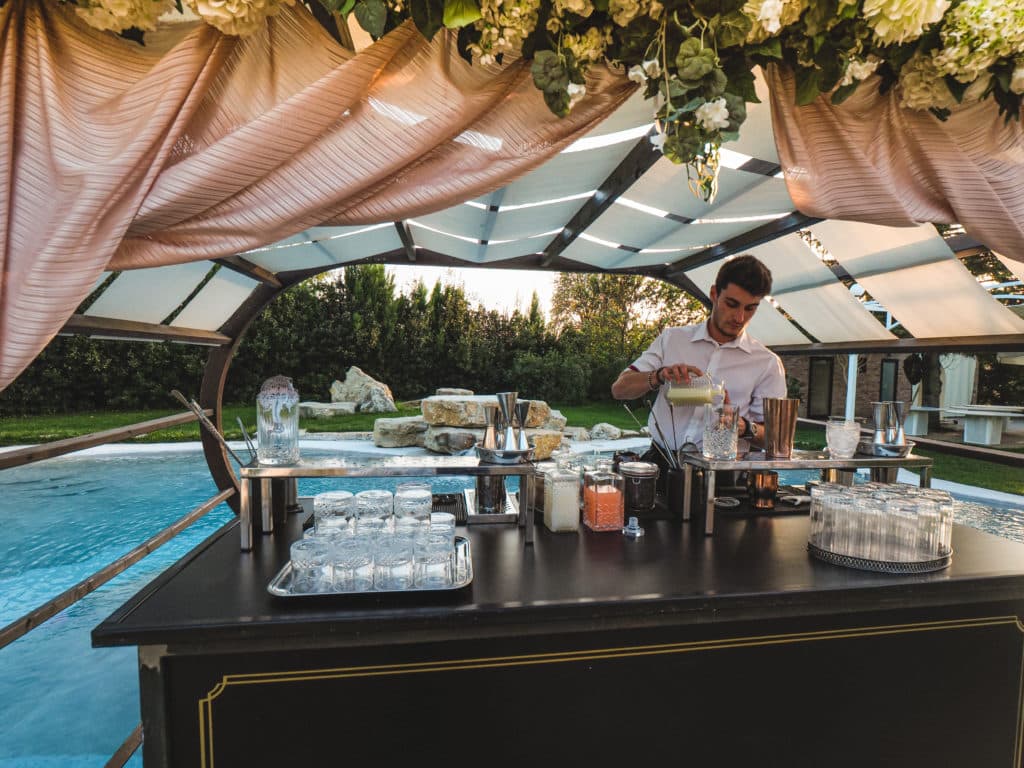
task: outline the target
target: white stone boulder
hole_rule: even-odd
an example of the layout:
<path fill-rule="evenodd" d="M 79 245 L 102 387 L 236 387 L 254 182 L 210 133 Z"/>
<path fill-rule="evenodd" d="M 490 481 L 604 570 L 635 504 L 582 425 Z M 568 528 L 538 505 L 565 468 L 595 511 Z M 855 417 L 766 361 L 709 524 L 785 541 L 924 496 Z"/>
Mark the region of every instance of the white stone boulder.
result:
<path fill-rule="evenodd" d="M 323 403 L 321 402 L 299 402 L 299 411 L 300 417 L 307 418 L 329 418 L 334 416 L 351 415 L 356 412 L 356 403 L 352 402 L 339 402 Z"/>
<path fill-rule="evenodd" d="M 542 426 L 543 429 L 551 429 L 560 431 L 566 427 L 567 419 L 560 411 L 553 409 L 549 409 L 549 416 Z"/>
<path fill-rule="evenodd" d="M 559 430 L 538 429 L 536 430 L 527 430 L 527 438 L 528 442 L 534 449 L 534 460 L 539 461 L 549 459 L 553 450 L 559 447 L 563 438 L 563 433 Z"/>
<path fill-rule="evenodd" d="M 473 396 L 475 391 L 467 389 L 452 387 L 442 387 L 435 390 L 435 395 L 442 396 Z"/>
<path fill-rule="evenodd" d="M 374 420 L 373 441 L 377 447 L 387 448 L 404 447 L 412 446 L 425 447 L 425 433 L 428 427 L 422 416 L 409 416 L 411 417 L 381 418 Z"/>
<path fill-rule="evenodd" d="M 421 408 L 424 420 L 433 426 L 472 427 L 485 427 L 486 421 L 485 404 L 489 403 L 497 406 L 497 399 L 493 396 L 461 396 L 438 395 L 425 398 L 421 401 Z"/>
<path fill-rule="evenodd" d="M 590 428 L 590 435 L 592 439 L 599 440 L 619 440 L 622 436 L 622 430 L 619 428 L 609 423 L 599 423 Z"/>
<path fill-rule="evenodd" d="M 358 412 L 369 413 L 389 413 L 398 411 L 393 396 L 389 387 L 385 384 L 374 379 L 357 367 L 352 365 L 346 373 L 344 382 L 334 381 L 331 386 L 330 390 L 332 402 L 355 402 Z"/>

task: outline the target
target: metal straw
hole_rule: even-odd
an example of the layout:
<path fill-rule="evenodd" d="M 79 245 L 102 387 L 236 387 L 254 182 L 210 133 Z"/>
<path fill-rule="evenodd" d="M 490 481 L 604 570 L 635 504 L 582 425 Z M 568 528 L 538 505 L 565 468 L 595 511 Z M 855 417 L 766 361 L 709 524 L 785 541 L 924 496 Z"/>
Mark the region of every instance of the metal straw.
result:
<path fill-rule="evenodd" d="M 220 443 L 230 454 L 241 467 L 247 465 L 231 448 L 212 422 L 208 418 L 199 405 L 194 400 L 190 401 L 185 398 L 178 390 L 174 389 L 171 394 L 196 415 L 199 421 Z"/>
<path fill-rule="evenodd" d="M 654 410 L 653 405 L 650 400 L 646 400 L 645 403 L 651 411 L 651 417 L 659 436 L 667 451 L 668 450 L 668 443 L 657 419 Z M 670 455 L 668 460 L 673 469 L 679 469 L 678 457 Z"/>
<path fill-rule="evenodd" d="M 652 444 L 665 460 L 667 464 L 672 465 L 673 462 L 666 452 L 667 449 L 663 449 L 656 441 L 652 440 Z M 642 430 L 645 425 L 639 421 L 633 412 L 625 402 L 623 406 L 627 412 L 632 417 L 634 421 Z"/>
<path fill-rule="evenodd" d="M 240 416 L 235 418 L 236 419 L 250 454 L 251 460 L 255 460 L 257 457 L 257 452 L 253 442 L 246 429 Z"/>

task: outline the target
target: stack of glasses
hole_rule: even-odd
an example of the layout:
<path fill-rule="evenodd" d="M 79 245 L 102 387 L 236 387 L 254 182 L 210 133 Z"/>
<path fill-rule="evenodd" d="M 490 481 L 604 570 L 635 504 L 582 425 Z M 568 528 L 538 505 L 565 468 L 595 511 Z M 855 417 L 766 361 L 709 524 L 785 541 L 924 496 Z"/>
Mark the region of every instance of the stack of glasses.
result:
<path fill-rule="evenodd" d="M 291 590 L 296 593 L 341 593 L 450 588 L 455 582 L 455 517 L 449 513 L 433 513 L 431 487 L 424 483 L 402 483 L 393 494 L 388 490 L 372 489 L 353 494 L 343 491 L 325 492 L 314 497 L 314 527 L 308 530 L 304 538 L 293 543 L 290 550 L 292 570 Z"/>
<path fill-rule="evenodd" d="M 952 526 L 956 503 L 948 492 L 899 484 L 872 483 L 854 486 L 823 483 L 812 487 L 811 494 L 809 543 L 820 550 L 861 560 L 885 563 L 925 563 L 950 557 Z"/>

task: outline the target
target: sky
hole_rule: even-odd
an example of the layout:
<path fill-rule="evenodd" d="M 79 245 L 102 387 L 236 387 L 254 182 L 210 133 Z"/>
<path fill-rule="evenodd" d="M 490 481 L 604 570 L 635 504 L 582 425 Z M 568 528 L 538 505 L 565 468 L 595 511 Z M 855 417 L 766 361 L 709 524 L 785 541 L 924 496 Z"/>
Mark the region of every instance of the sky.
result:
<path fill-rule="evenodd" d="M 548 316 L 555 279 L 558 273 L 553 271 L 533 271 L 496 269 L 405 266 L 387 265 L 387 272 L 394 275 L 396 290 L 407 294 L 410 287 L 417 279 L 421 279 L 429 292 L 439 280 L 446 285 L 461 285 L 471 303 L 477 302 L 485 308 L 510 313 L 517 308 L 524 312 L 528 311 L 533 292 L 537 293 L 544 316 Z"/>

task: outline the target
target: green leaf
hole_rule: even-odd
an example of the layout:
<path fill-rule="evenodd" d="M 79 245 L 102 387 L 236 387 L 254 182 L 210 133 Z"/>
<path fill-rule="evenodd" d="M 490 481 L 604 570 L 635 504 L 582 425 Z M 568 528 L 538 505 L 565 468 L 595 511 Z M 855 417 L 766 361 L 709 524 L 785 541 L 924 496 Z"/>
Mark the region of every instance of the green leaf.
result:
<path fill-rule="evenodd" d="M 753 55 L 758 55 L 769 58 L 782 60 L 782 51 L 781 40 L 778 38 L 771 38 L 758 45 L 751 46 L 746 49 L 748 54 Z"/>
<path fill-rule="evenodd" d="M 743 44 L 752 27 L 752 20 L 746 15 L 740 11 L 735 11 L 728 14 L 715 17 L 711 22 L 710 27 L 718 43 L 719 48 L 726 48 Z"/>
<path fill-rule="evenodd" d="M 728 78 L 728 90 L 742 97 L 747 103 L 761 103 L 756 93 L 755 80 L 753 72 L 749 70 L 741 70 L 736 72 L 727 72 Z"/>
<path fill-rule="evenodd" d="M 563 94 L 568 101 L 567 88 L 570 82 L 570 73 L 564 59 L 554 52 L 549 50 L 537 51 L 531 66 L 531 71 L 535 86 L 546 94 Z M 561 114 L 553 109 L 556 114 Z"/>
<path fill-rule="evenodd" d="M 443 27 L 443 11 L 442 0 L 422 0 L 410 3 L 410 10 L 412 18 L 417 28 L 425 39 L 430 40 Z"/>
<path fill-rule="evenodd" d="M 329 12 L 338 14 L 344 18 L 351 12 L 355 4 L 355 0 L 320 0 L 320 4 Z"/>
<path fill-rule="evenodd" d="M 474 0 L 445 0 L 444 4 L 443 21 L 444 25 L 449 28 L 456 28 L 466 26 L 482 18 L 479 4 Z M 415 5 L 418 0 L 410 0 L 411 4 Z"/>
<path fill-rule="evenodd" d="M 746 0 L 694 0 L 693 4 L 693 8 L 696 13 L 706 19 L 710 19 L 717 15 L 723 16 L 738 11 L 743 8 Z"/>
<path fill-rule="evenodd" d="M 796 103 L 799 107 L 813 102 L 820 92 L 819 83 L 819 73 L 817 69 L 809 68 L 799 68 L 796 74 L 797 85 L 796 94 Z"/>
<path fill-rule="evenodd" d="M 962 103 L 963 96 L 970 84 L 961 82 L 952 76 L 950 75 L 945 75 L 944 80 L 947 87 L 958 103 Z"/>
<path fill-rule="evenodd" d="M 740 135 L 738 131 L 724 131 L 724 130 L 720 132 L 721 141 L 725 142 L 738 140 L 739 136 Z"/>
<path fill-rule="evenodd" d="M 360 25 L 372 38 L 377 39 L 383 35 L 387 17 L 387 10 L 384 0 L 358 0 L 354 7 L 354 13 Z"/>
<path fill-rule="evenodd" d="M 840 87 L 833 92 L 831 98 L 831 104 L 838 105 L 842 103 L 851 95 L 855 92 L 861 81 L 855 81 L 847 85 Z"/>

